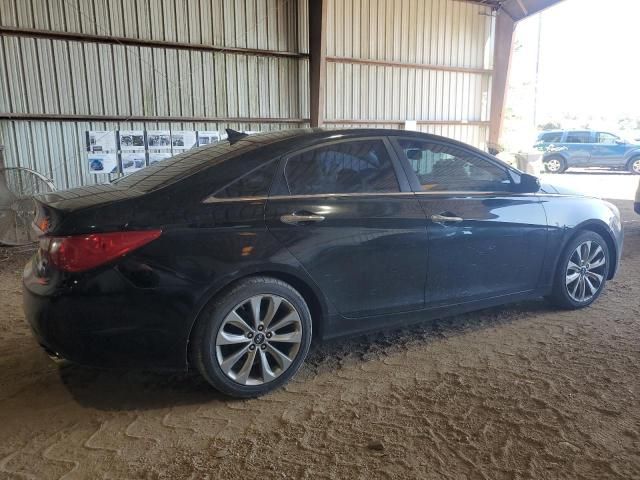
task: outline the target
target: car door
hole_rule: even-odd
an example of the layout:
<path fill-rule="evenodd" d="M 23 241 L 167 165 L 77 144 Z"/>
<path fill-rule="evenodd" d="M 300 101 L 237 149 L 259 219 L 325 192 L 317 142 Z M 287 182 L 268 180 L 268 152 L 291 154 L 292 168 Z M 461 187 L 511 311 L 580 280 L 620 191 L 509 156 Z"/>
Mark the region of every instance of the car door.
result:
<path fill-rule="evenodd" d="M 427 306 L 434 307 L 455 304 L 534 290 L 537 286 L 545 254 L 547 229 L 546 214 L 536 194 L 515 194 L 513 184 L 516 173 L 510 174 L 507 167 L 475 150 L 444 141 L 409 138 L 398 138 L 392 141 L 405 165 L 426 217 L 429 240 L 429 255 L 426 288 Z"/>
<path fill-rule="evenodd" d="M 266 223 L 269 229 L 301 263 L 339 313 L 345 317 L 360 317 L 413 310 L 423 308 L 428 246 L 424 216 L 420 205 L 409 186 L 404 172 L 385 138 L 373 137 L 324 143 L 286 156 L 266 207 Z"/>
<path fill-rule="evenodd" d="M 569 167 L 587 167 L 591 166 L 591 152 L 594 146 L 593 143 L 592 132 L 586 131 L 570 131 L 566 133 L 566 137 L 562 146 L 566 148 L 566 156 L 569 158 Z"/>
<path fill-rule="evenodd" d="M 628 146 L 618 137 L 612 134 L 604 132 L 598 132 L 597 131 L 592 153 L 592 164 L 604 167 L 619 167 L 625 165 L 625 156 Z"/>

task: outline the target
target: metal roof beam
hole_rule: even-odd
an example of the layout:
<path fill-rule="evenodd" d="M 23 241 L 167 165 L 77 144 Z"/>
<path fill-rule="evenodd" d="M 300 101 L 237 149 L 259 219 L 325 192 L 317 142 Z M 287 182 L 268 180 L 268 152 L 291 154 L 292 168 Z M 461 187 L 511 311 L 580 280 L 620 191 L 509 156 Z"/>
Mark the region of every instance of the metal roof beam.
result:
<path fill-rule="evenodd" d="M 541 11 L 558 3 L 563 0 L 456 0 L 482 5 L 495 10 L 501 10 L 512 18 L 516 22 L 540 12 Z"/>
<path fill-rule="evenodd" d="M 535 14 L 558 3 L 563 0 L 506 0 L 501 3 L 501 9 L 514 19 L 514 20 L 519 21 Z"/>

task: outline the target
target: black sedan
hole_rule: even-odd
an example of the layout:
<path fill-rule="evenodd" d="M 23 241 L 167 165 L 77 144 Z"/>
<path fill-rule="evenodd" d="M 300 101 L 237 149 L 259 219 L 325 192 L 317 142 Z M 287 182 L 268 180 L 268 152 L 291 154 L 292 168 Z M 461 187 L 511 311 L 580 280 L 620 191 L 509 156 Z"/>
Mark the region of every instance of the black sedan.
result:
<path fill-rule="evenodd" d="M 472 147 L 446 138 L 406 131 L 300 129 L 247 136 L 231 133 L 230 140 L 193 150 L 108 184 L 38 196 L 36 226 L 42 233 L 40 248 L 24 270 L 24 301 L 26 316 L 37 339 L 48 353 L 86 365 L 172 369 L 197 368 L 214 387 L 227 394 L 242 397 L 257 396 L 285 384 L 301 367 L 312 341 L 363 332 L 543 296 L 564 308 L 583 308 L 595 301 L 618 268 L 623 235 L 617 207 L 601 200 L 564 194 Z"/>

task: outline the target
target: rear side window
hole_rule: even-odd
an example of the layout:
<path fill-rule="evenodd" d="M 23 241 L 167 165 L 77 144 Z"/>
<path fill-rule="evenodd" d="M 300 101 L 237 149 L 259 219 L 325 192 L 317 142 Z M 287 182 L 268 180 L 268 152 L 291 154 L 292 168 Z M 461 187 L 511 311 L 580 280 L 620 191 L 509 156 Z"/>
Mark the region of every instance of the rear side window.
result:
<path fill-rule="evenodd" d="M 399 186 L 388 151 L 382 140 L 363 140 L 338 143 L 310 150 L 290 157 L 285 167 L 285 178 L 291 195 L 305 195 L 322 194 L 395 192 L 399 191 Z"/>
<path fill-rule="evenodd" d="M 229 184 L 214 194 L 214 198 L 233 198 L 256 197 L 263 197 L 268 195 L 270 188 L 278 163 L 277 161 L 272 161 L 267 164 L 259 167 Z"/>
<path fill-rule="evenodd" d="M 590 143 L 591 139 L 591 136 L 589 132 L 567 132 L 567 138 L 565 143 Z"/>
<path fill-rule="evenodd" d="M 539 141 L 547 143 L 557 143 L 561 142 L 562 138 L 562 132 L 552 132 L 548 133 L 540 134 Z"/>

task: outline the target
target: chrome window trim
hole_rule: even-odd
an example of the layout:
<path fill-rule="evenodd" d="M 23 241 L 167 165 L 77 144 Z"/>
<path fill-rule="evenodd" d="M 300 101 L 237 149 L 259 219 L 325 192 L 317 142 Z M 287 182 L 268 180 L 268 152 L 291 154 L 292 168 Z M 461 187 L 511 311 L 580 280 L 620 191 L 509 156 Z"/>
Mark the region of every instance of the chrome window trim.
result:
<path fill-rule="evenodd" d="M 416 195 L 446 196 L 465 195 L 480 195 L 485 196 L 489 195 L 493 196 L 498 195 L 514 195 L 514 192 L 506 191 L 463 191 L 443 190 L 438 191 L 423 191 L 415 192 Z"/>
<path fill-rule="evenodd" d="M 431 192 L 369 192 L 347 193 L 319 194 L 295 195 L 283 195 L 229 198 L 218 198 L 211 196 L 202 202 L 207 204 L 220 203 L 225 203 L 276 200 L 290 200 L 320 198 L 359 197 L 386 197 L 409 196 L 459 196 L 463 195 L 470 196 L 521 195 L 538 195 L 536 194 L 520 194 L 504 191 L 500 192 L 490 191 L 435 191 Z"/>
<path fill-rule="evenodd" d="M 224 203 L 244 202 L 259 201 L 265 201 L 270 197 L 266 196 L 244 197 L 223 198 L 219 198 L 212 195 L 202 201 L 203 204 Z"/>

